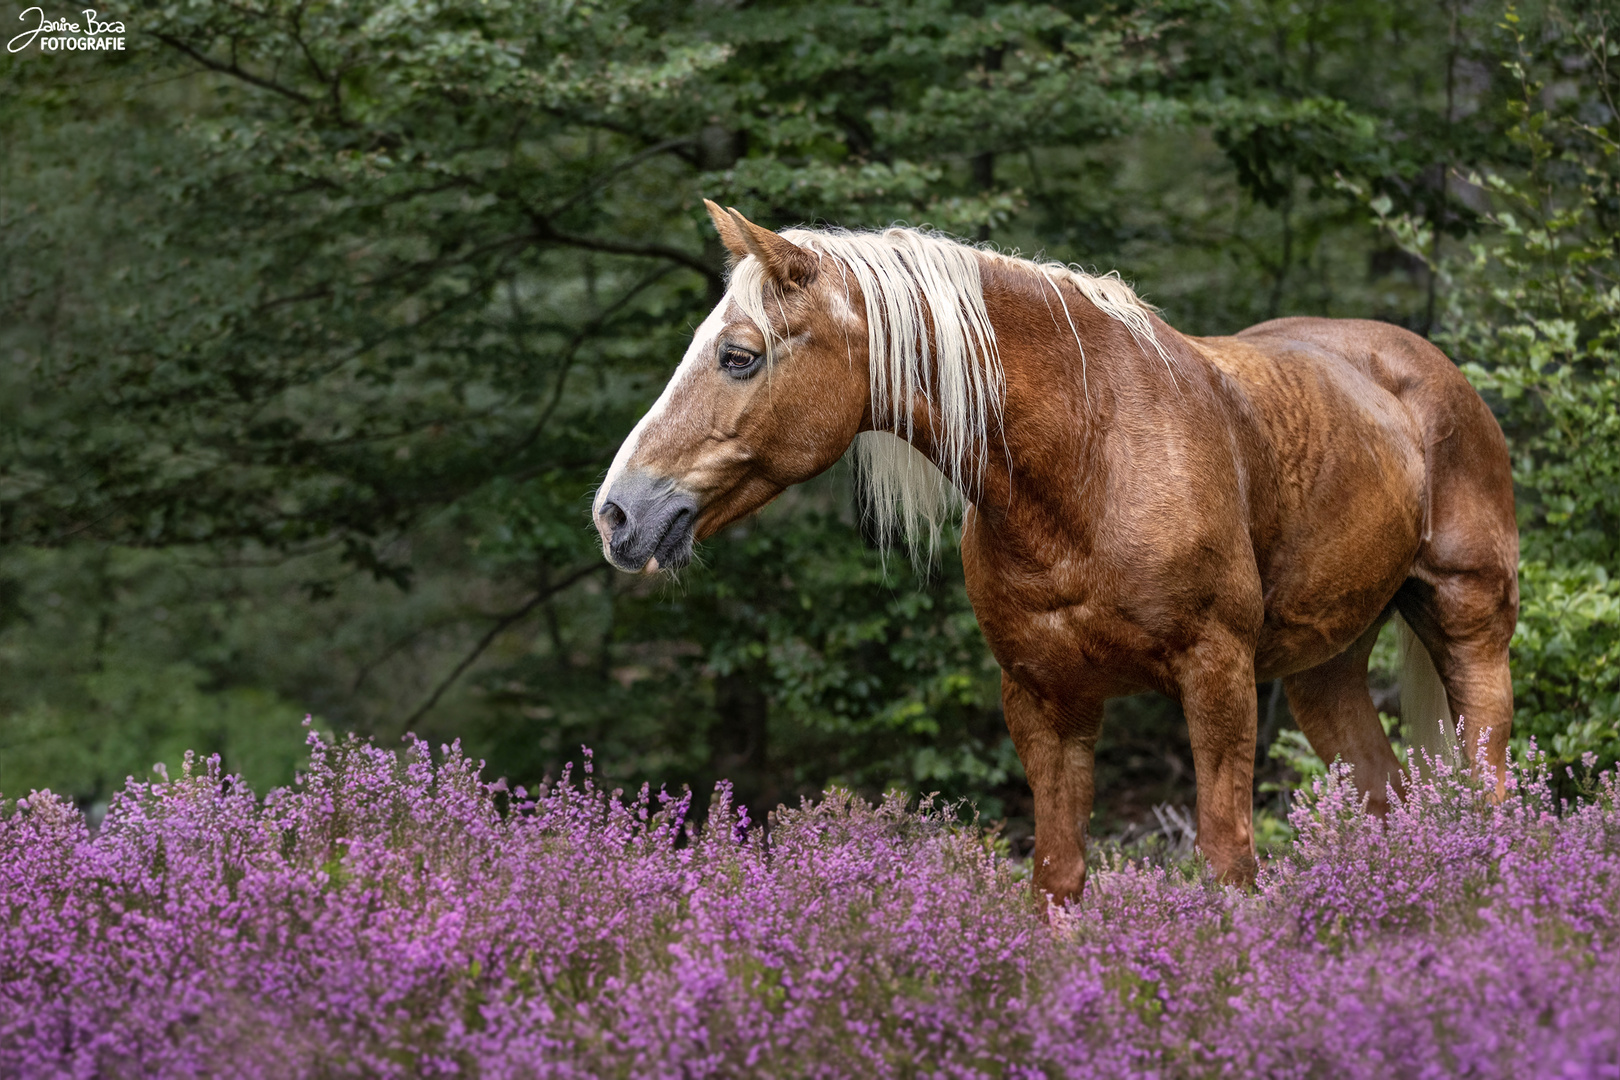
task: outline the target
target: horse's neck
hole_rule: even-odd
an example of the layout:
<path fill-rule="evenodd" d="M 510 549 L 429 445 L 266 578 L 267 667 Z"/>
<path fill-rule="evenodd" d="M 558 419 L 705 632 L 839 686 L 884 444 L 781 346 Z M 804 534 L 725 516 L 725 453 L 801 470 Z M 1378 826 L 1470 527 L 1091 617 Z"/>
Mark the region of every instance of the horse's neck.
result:
<path fill-rule="evenodd" d="M 985 466 L 980 489 L 968 496 L 990 520 L 1017 501 L 1072 503 L 1105 478 L 1109 466 L 1105 446 L 1118 424 L 1130 424 L 1162 410 L 1182 392 L 1175 375 L 1151 347 L 1137 341 L 1123 324 L 1101 311 L 1074 288 L 1060 285 L 1061 295 L 1041 276 L 987 262 L 984 273 L 985 302 L 995 333 L 1006 385 L 1001 424 L 991 424 L 982 456 Z M 1180 336 L 1159 322 L 1160 336 Z"/>

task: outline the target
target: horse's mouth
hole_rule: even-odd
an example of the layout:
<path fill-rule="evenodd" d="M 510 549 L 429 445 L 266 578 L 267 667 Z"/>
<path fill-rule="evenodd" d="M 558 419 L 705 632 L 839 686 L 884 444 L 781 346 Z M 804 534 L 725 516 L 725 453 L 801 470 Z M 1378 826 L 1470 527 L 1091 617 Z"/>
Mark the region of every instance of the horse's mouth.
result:
<path fill-rule="evenodd" d="M 693 542 L 693 525 L 696 515 L 694 509 L 684 506 L 677 509 L 665 524 L 641 573 L 654 574 L 661 569 L 673 570 L 682 568 L 690 562 Z"/>

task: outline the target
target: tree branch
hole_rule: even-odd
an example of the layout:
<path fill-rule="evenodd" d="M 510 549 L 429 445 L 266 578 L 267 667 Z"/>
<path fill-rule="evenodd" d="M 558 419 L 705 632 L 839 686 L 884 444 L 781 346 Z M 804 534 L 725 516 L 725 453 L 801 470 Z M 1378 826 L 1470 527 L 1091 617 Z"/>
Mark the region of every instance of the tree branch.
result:
<path fill-rule="evenodd" d="M 666 276 L 675 268 L 666 266 L 645 277 L 583 327 L 579 329 L 562 351 L 557 382 L 551 397 L 536 422 L 525 436 L 508 450 L 507 457 L 513 457 L 525 450 L 538 438 L 561 402 L 568 375 L 575 356 L 587 340 L 605 327 L 611 318 L 627 306 L 641 292 Z"/>
<path fill-rule="evenodd" d="M 632 242 L 566 234 L 556 229 L 544 217 L 535 217 L 536 238 L 558 244 L 609 254 L 662 258 L 693 270 L 710 279 L 718 280 L 721 276 L 719 269 L 711 265 L 698 255 L 664 244 L 640 244 Z"/>
<path fill-rule="evenodd" d="M 356 285 L 355 289 L 369 289 L 387 285 L 416 274 L 424 275 L 455 266 L 461 266 L 484 255 L 517 244 L 532 242 L 534 236 L 524 233 L 510 235 L 450 254 L 410 263 L 395 269 L 361 281 Z M 329 298 L 334 290 L 330 285 L 300 293 L 271 298 L 260 302 L 253 310 L 262 312 L 287 304 Z M 440 189 L 449 190 L 455 186 L 447 183 Z M 429 194 L 435 189 L 423 189 Z M 417 190 L 412 195 L 423 193 Z"/>
<path fill-rule="evenodd" d="M 313 99 L 299 91 L 253 74 L 241 68 L 234 60 L 228 64 L 213 59 L 195 49 L 185 42 L 171 35 L 158 32 L 152 36 L 168 45 L 182 52 L 204 67 L 214 71 L 230 75 L 293 100 L 307 107 L 312 107 L 316 104 Z"/>
<path fill-rule="evenodd" d="M 497 619 L 496 623 L 483 635 L 474 647 L 439 684 L 426 701 L 407 718 L 405 725 L 408 730 L 436 705 L 442 696 L 482 654 L 501 633 L 527 616 L 544 601 L 587 576 L 607 568 L 607 562 L 600 562 L 577 570 L 560 580 L 540 590 L 519 608 Z"/>
<path fill-rule="evenodd" d="M 648 147 L 601 171 L 574 194 L 550 210 L 547 216 L 554 217 L 566 211 L 592 195 L 601 192 L 609 180 L 648 159 L 679 148 L 692 145 L 693 139 L 681 137 L 666 140 Z"/>

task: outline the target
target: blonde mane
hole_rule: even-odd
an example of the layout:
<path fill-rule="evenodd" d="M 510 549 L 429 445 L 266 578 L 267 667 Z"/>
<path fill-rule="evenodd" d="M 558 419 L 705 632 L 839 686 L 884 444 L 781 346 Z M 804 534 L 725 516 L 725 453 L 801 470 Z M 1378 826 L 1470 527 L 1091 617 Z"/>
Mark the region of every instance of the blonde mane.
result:
<path fill-rule="evenodd" d="M 1093 275 L 1063 263 L 1034 261 L 966 245 L 930 232 L 898 227 L 876 232 L 792 229 L 780 235 L 822 257 L 822 273 L 835 273 L 858 284 L 865 303 L 874 430 L 857 435 L 850 452 L 862 478 L 863 509 L 884 545 L 897 532 L 903 535 L 916 561 L 928 561 L 944 527 L 956 520 L 985 466 L 990 427 L 1001 425 L 1005 383 L 994 331 L 985 307 L 980 273 L 982 260 L 1035 275 L 1050 292 L 1047 304 L 1059 326 L 1067 326 L 1079 348 L 1085 383 L 1086 352 L 1060 285 L 1071 285 L 1100 311 L 1123 324 L 1139 344 L 1154 351 L 1174 371 L 1173 362 L 1153 331 L 1149 308 L 1117 274 Z M 764 335 L 769 366 L 779 342 L 768 313 L 763 265 L 750 256 L 735 267 L 727 294 Z M 930 432 L 944 466 L 943 471 L 912 446 L 914 405 L 919 396 L 933 403 L 941 428 Z"/>

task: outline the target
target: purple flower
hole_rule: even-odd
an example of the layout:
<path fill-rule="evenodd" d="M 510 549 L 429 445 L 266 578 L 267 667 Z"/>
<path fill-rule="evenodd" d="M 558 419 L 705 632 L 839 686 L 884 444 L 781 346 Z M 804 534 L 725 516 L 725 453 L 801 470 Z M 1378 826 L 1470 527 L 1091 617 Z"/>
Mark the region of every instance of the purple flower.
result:
<path fill-rule="evenodd" d="M 720 785 L 703 824 L 690 821 L 691 797 L 643 788 L 630 800 L 597 786 L 591 764 L 533 792 L 485 782 L 455 744 L 435 755 L 416 739 L 398 754 L 353 739 L 331 744 L 312 734 L 303 782 L 257 798 L 213 758 L 153 783 L 130 782 L 94 834 L 69 802 L 37 791 L 0 817 L 0 1076 L 659 1076 L 1228 1077 L 1620 1076 L 1620 789 L 1611 773 L 1582 805 L 1557 804 L 1540 758 L 1512 775 L 1508 800 L 1495 804 L 1444 768 L 1373 820 L 1340 770 L 1329 773 L 1295 809 L 1292 852 L 1267 866 L 1253 895 L 1222 888 L 1205 876 L 1117 860 L 1094 871 L 1084 903 L 1046 917 L 1019 872 L 977 827 L 892 796 L 875 807 L 842 790 L 774 815 L 768 838 Z"/>

